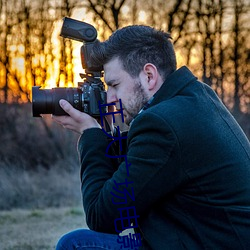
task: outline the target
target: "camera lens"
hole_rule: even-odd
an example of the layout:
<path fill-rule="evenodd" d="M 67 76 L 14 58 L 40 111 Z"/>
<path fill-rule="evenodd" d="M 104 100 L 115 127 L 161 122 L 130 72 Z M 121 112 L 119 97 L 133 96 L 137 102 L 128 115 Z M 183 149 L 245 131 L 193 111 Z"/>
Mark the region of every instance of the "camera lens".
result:
<path fill-rule="evenodd" d="M 81 109 L 81 97 L 82 91 L 78 88 L 61 88 L 43 89 L 39 89 L 40 87 L 38 86 L 34 86 L 36 87 L 32 87 L 32 103 L 33 117 L 40 117 L 40 114 L 66 115 L 68 114 L 60 107 L 59 102 L 60 99 L 64 99 L 68 101 L 75 108 L 79 110 Z"/>

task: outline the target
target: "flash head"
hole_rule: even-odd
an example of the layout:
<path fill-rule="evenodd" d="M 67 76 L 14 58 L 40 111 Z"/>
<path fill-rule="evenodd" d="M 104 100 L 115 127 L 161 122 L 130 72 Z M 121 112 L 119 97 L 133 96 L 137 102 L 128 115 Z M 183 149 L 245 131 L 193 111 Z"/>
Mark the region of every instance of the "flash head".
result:
<path fill-rule="evenodd" d="M 91 25 L 87 23 L 83 22 L 73 19 L 66 17 L 64 17 L 63 20 L 63 24 L 61 30 L 60 36 L 65 37 L 63 38 L 68 38 L 82 42 L 94 42 L 97 37 L 97 32 L 95 28 Z"/>
<path fill-rule="evenodd" d="M 60 36 L 65 37 L 63 38 L 68 38 L 82 42 L 83 42 L 80 53 L 81 53 L 81 59 L 83 70 L 84 68 L 87 73 L 92 73 L 95 75 L 101 75 L 100 71 L 104 70 L 102 65 L 95 65 L 91 60 L 91 56 L 90 56 L 92 49 L 96 42 L 98 42 L 97 37 L 97 32 L 94 26 L 90 25 L 90 24 L 73 19 L 72 18 L 64 17 L 63 20 L 63 24 L 61 30 Z"/>

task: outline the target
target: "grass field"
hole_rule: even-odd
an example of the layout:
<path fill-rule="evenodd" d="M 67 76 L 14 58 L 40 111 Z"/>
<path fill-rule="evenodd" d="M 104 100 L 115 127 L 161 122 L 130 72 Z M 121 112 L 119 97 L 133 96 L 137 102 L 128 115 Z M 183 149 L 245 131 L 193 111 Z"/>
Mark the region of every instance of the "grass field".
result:
<path fill-rule="evenodd" d="M 72 208 L 68 207 L 69 208 L 51 208 L 40 210 L 26 210 L 20 209 L 9 211 L 0 211 L 0 250 L 48 250 L 55 249 L 55 246 L 60 236 L 72 230 L 79 228 L 87 228 L 83 211 L 81 207 Z"/>

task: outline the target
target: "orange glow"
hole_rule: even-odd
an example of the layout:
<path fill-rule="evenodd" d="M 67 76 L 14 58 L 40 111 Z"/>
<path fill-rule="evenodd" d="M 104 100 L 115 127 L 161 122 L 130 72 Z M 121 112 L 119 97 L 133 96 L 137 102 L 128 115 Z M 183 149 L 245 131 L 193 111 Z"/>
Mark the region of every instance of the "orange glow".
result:
<path fill-rule="evenodd" d="M 177 66 L 178 68 L 184 65 L 186 60 L 185 59 L 182 53 L 180 52 L 182 51 L 177 50 L 179 51 L 176 51 Z"/>
<path fill-rule="evenodd" d="M 18 45 L 14 44 L 9 46 L 8 51 L 8 57 L 10 58 L 8 78 L 8 93 L 0 92 L 0 101 L 7 102 L 17 101 L 20 102 L 27 102 L 31 95 L 32 85 L 41 86 L 41 88 L 49 89 L 57 87 L 78 87 L 78 82 L 82 82 L 82 80 L 78 73 L 84 73 L 84 69 L 82 68 L 80 56 L 80 49 L 83 43 L 72 40 L 72 60 L 71 62 L 70 50 L 68 46 L 68 40 L 60 37 L 60 35 L 62 24 L 62 20 L 53 22 L 53 31 L 50 40 L 44 45 L 44 49 L 39 50 L 36 46 L 36 44 L 31 44 L 29 48 L 25 48 L 23 44 Z M 72 15 L 72 18 L 88 22 L 93 24 L 93 14 L 86 14 L 86 11 L 82 9 L 76 9 Z M 60 65 L 61 61 L 61 47 L 63 42 L 65 46 L 64 64 Z M 1 79 L 5 79 L 5 72 L 3 69 L 0 73 Z M 5 85 L 5 80 L 0 83 L 2 89 Z M 36 42 L 35 33 L 31 40 Z"/>

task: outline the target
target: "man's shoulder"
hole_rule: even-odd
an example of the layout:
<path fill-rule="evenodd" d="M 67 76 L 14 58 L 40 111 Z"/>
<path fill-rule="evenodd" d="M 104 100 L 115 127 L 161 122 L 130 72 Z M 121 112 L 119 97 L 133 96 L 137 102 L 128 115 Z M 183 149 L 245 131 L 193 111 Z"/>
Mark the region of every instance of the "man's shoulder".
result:
<path fill-rule="evenodd" d="M 157 115 L 161 117 L 167 121 L 169 120 L 173 121 L 176 116 L 181 116 L 186 115 L 190 112 L 192 112 L 192 105 L 188 104 L 186 98 L 183 96 L 176 96 L 169 99 L 164 100 L 156 104 L 149 108 L 144 112 L 143 111 L 143 115 L 151 116 L 153 114 Z"/>

